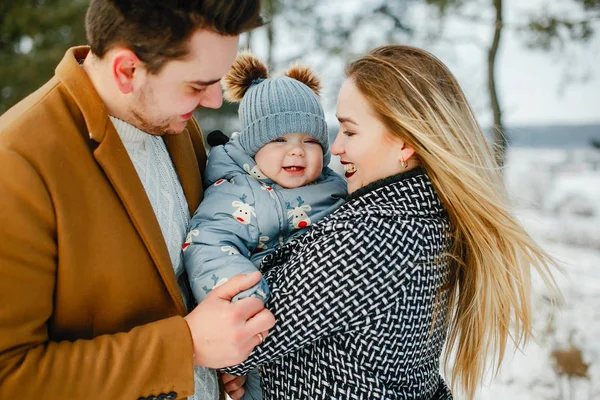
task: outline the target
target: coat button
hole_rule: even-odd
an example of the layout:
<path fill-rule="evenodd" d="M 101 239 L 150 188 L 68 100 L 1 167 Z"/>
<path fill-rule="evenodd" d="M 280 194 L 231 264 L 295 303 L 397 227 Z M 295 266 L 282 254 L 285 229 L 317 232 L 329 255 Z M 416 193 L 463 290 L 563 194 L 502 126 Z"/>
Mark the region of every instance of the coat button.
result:
<path fill-rule="evenodd" d="M 167 399 L 169 400 L 173 400 L 177 399 L 177 393 L 175 392 L 171 392 L 167 394 Z"/>
<path fill-rule="evenodd" d="M 167 400 L 167 395 L 163 393 L 161 393 L 157 398 L 157 400 Z"/>

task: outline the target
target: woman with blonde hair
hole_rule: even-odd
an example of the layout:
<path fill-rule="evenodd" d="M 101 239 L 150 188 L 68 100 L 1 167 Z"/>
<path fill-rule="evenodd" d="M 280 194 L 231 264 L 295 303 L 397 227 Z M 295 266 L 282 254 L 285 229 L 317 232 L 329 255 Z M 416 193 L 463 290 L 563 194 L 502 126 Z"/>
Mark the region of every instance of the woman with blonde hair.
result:
<path fill-rule="evenodd" d="M 440 374 L 440 359 L 445 349 L 445 365 L 452 355 L 451 387 L 460 388 L 472 400 L 490 362 L 496 369 L 501 364 L 509 335 L 517 346 L 525 343 L 532 333 L 531 302 L 531 272 L 536 271 L 550 287 L 554 285 L 550 267 L 557 264 L 537 245 L 511 215 L 502 177 L 488 144 L 457 81 L 443 63 L 426 51 L 406 46 L 386 46 L 375 49 L 349 65 L 336 108 L 341 129 L 331 149 L 345 167 L 349 195 L 346 204 L 314 226 L 309 233 L 266 258 L 261 268 L 273 294 L 266 306 L 275 314 L 276 325 L 262 345 L 257 346 L 246 362 L 224 371 L 240 376 L 257 365 L 262 373 L 265 399 L 295 398 L 394 399 L 452 399 L 452 395 Z M 234 399 L 243 395 L 243 378 L 224 375 L 226 389 Z"/>

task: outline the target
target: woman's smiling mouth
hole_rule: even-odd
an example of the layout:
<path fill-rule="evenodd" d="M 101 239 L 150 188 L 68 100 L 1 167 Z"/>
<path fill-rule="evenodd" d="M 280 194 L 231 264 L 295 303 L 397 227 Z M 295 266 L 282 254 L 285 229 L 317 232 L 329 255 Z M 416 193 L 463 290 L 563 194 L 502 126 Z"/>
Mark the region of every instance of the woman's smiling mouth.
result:
<path fill-rule="evenodd" d="M 349 163 L 343 162 L 342 164 L 344 168 L 345 172 L 345 177 L 348 178 L 352 176 L 357 170 L 355 165 L 353 163 Z"/>

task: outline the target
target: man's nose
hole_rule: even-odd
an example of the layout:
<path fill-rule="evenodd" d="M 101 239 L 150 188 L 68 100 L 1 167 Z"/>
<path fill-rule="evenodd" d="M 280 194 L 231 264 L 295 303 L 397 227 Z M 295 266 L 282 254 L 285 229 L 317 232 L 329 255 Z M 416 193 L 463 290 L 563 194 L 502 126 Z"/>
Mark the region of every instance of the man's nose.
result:
<path fill-rule="evenodd" d="M 207 108 L 216 109 L 220 108 L 223 102 L 223 99 L 221 87 L 219 83 L 216 83 L 206 88 L 206 90 L 203 94 L 199 102 L 199 106 Z"/>

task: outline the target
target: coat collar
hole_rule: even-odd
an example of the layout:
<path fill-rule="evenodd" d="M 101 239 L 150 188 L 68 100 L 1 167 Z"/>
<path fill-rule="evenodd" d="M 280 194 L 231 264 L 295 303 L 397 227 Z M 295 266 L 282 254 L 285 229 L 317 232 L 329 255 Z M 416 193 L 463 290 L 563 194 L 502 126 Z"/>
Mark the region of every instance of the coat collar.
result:
<path fill-rule="evenodd" d="M 77 105 L 83 117 L 87 136 L 97 144 L 93 155 L 118 195 L 152 258 L 170 294 L 182 315 L 186 312 L 165 242 L 159 225 L 141 182 L 126 150 L 108 115 L 105 107 L 95 88 L 80 64 L 89 52 L 89 47 L 77 47 L 69 49 L 56 69 L 56 75 Z M 202 158 L 197 156 L 194 151 L 193 141 L 188 130 L 186 128 L 181 134 L 165 136 L 165 142 L 181 182 L 191 214 L 196 210 L 202 194 L 199 164 Z"/>
<path fill-rule="evenodd" d="M 424 217 L 447 213 L 424 167 L 418 167 L 408 171 L 376 181 L 358 189 L 347 197 L 345 207 L 350 210 L 367 207 L 372 211 L 376 205 L 380 207 L 379 212 L 386 208 L 386 213 L 397 215 L 406 215 Z"/>

